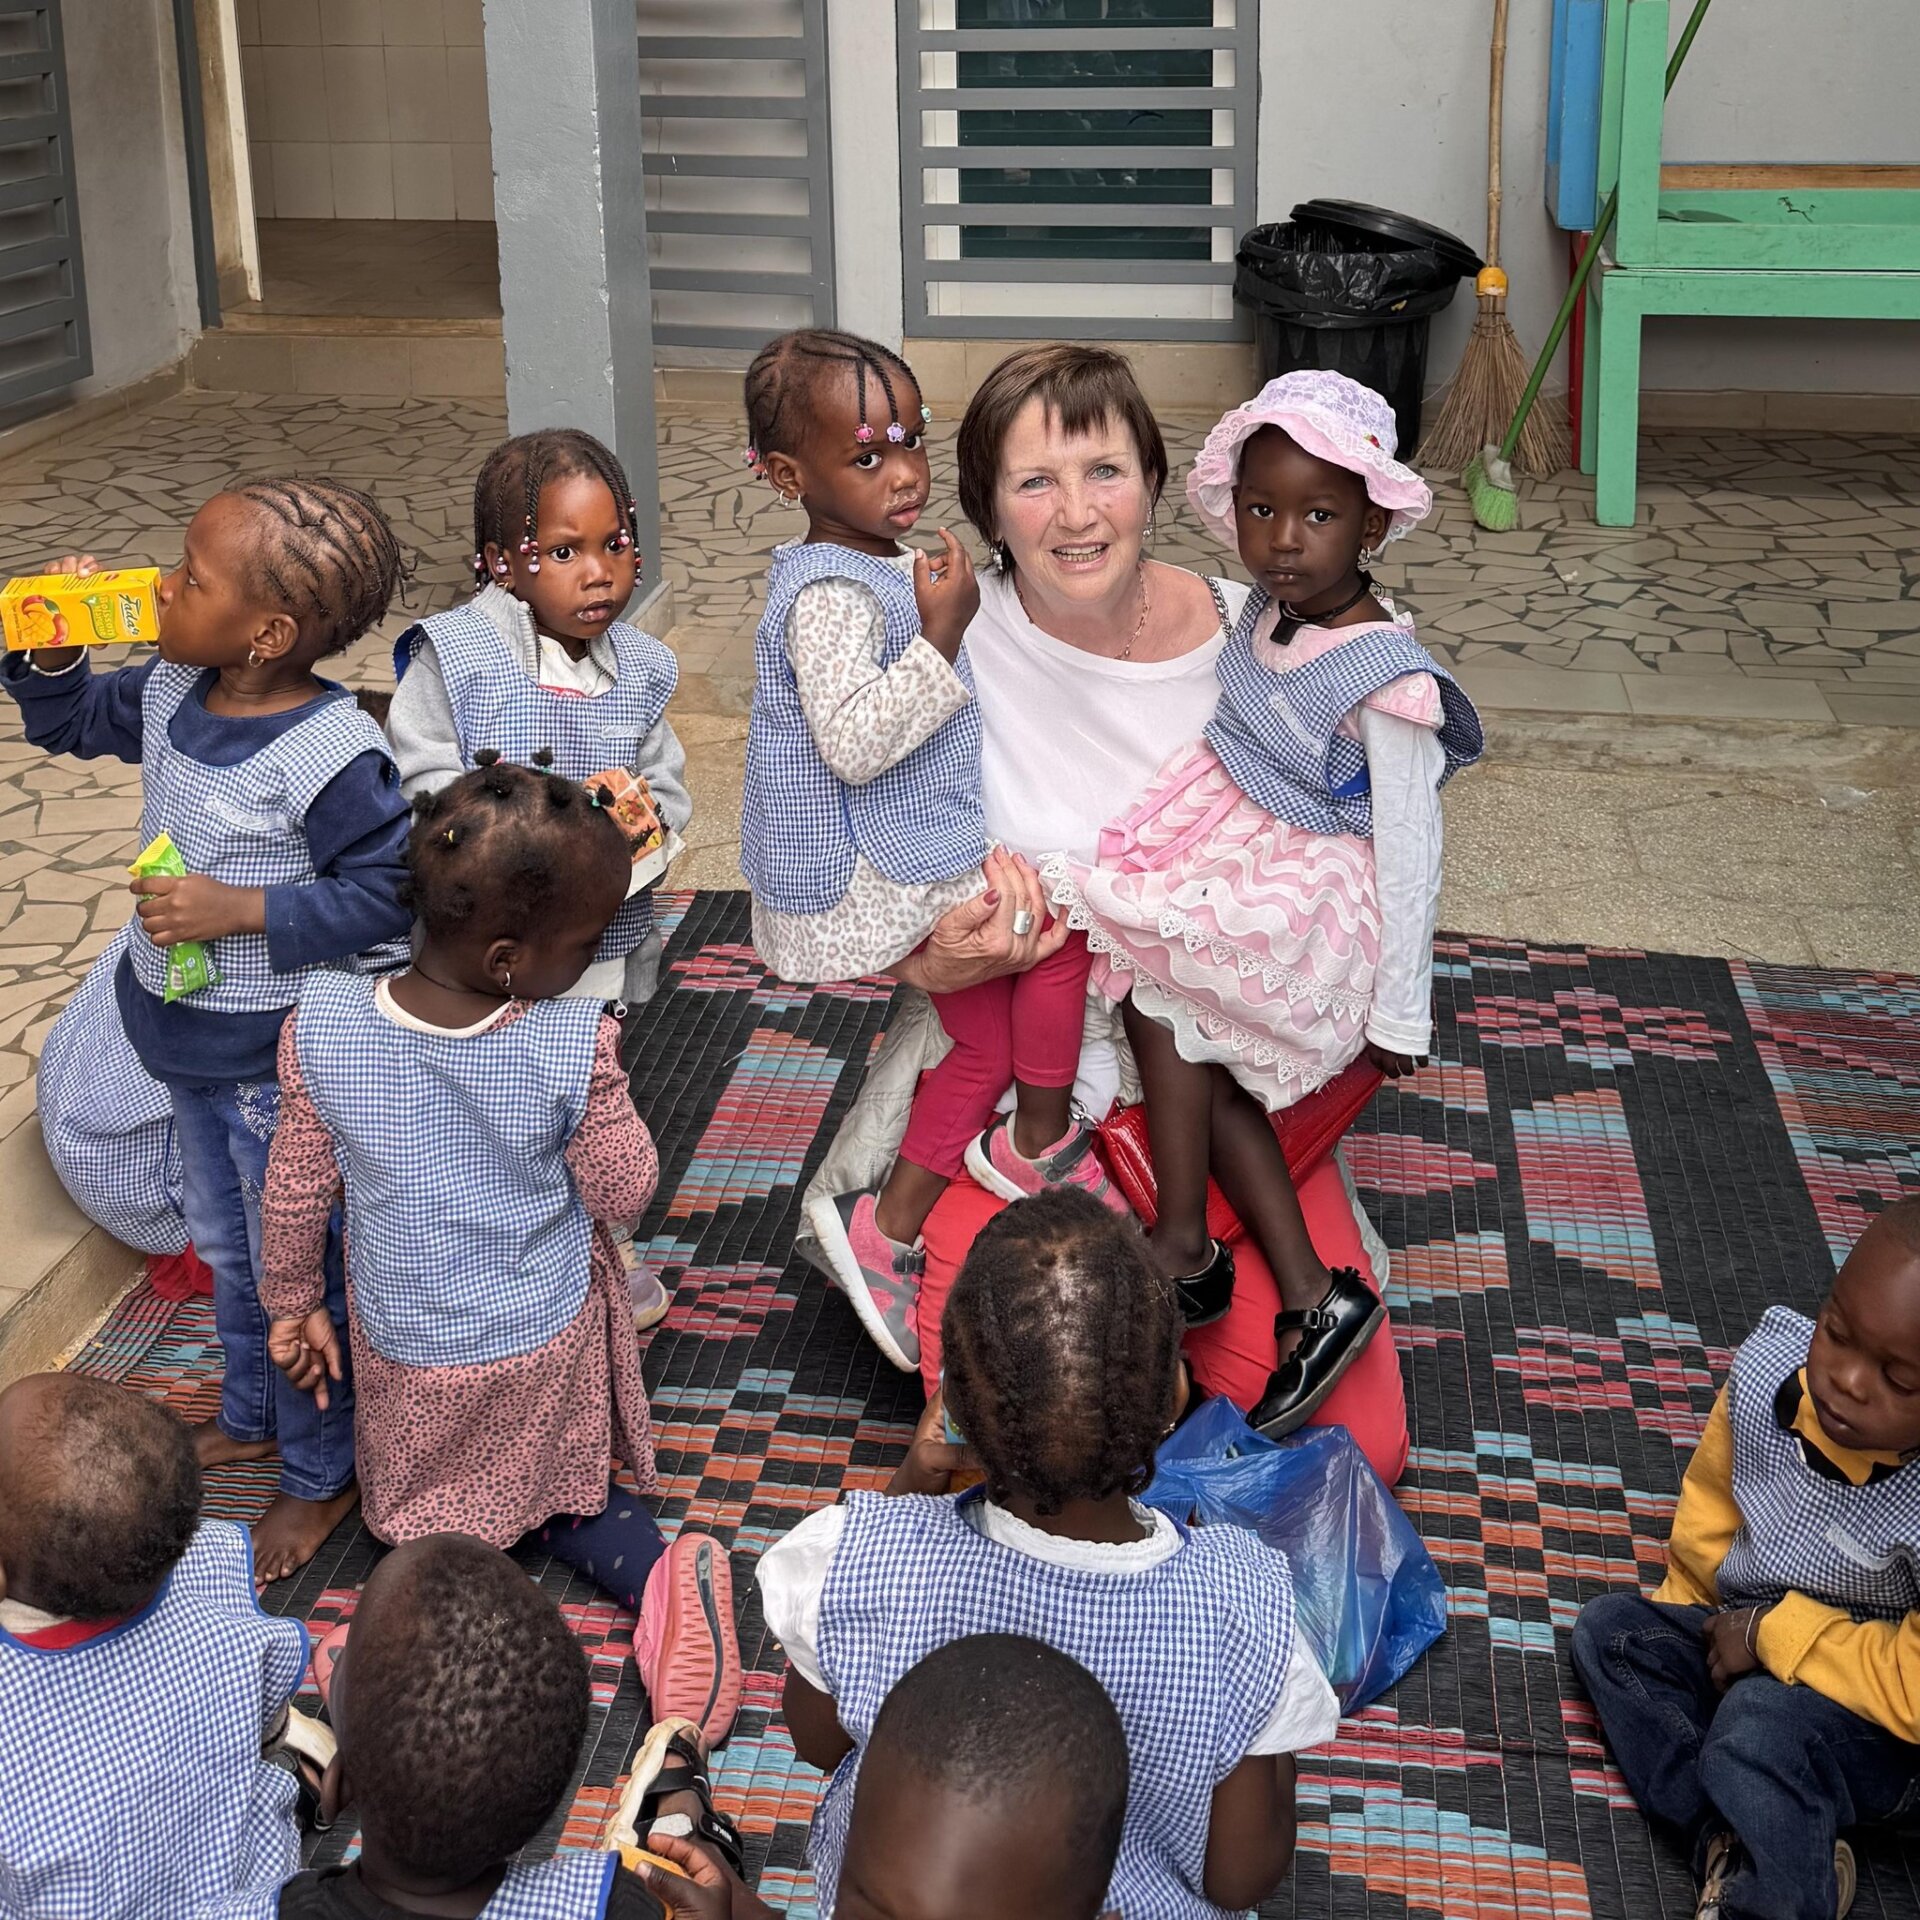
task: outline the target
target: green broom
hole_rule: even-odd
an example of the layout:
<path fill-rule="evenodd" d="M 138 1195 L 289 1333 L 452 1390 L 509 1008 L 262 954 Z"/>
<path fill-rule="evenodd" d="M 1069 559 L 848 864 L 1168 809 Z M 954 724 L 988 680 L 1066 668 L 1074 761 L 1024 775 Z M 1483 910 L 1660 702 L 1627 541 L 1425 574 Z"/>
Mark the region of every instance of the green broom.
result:
<path fill-rule="evenodd" d="M 1488 444 L 1468 462 L 1462 479 L 1476 523 L 1484 530 L 1499 533 L 1513 530 L 1517 522 L 1518 506 L 1512 459 L 1549 367 L 1562 342 L 1618 210 L 1617 184 L 1604 206 L 1504 436 L 1498 445 Z M 1664 90 L 1669 95 L 1712 1 L 1695 0 L 1690 18 L 1668 61 Z"/>

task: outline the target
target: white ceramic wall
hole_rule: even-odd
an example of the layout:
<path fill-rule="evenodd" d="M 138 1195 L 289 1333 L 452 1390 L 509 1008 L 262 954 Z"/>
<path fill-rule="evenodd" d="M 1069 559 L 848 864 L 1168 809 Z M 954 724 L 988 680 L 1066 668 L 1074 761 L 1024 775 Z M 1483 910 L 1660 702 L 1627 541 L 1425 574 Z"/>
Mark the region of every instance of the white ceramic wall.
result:
<path fill-rule="evenodd" d="M 256 211 L 260 218 L 492 220 L 493 208 L 489 124 L 482 37 L 482 0 L 237 0 Z"/>

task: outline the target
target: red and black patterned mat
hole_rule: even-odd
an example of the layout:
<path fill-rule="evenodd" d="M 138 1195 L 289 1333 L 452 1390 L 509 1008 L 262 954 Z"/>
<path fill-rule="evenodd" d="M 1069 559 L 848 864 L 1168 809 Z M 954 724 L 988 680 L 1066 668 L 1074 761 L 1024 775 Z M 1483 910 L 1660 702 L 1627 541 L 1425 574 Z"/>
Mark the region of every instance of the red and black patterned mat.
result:
<path fill-rule="evenodd" d="M 1301 1764 L 1298 1866 L 1271 1915 L 1632 1920 L 1691 1914 L 1694 1898 L 1678 1858 L 1651 1836 L 1604 1756 L 1566 1660 L 1567 1632 L 1580 1600 L 1607 1587 L 1657 1582 L 1674 1494 L 1733 1346 L 1774 1300 L 1811 1310 L 1864 1221 L 1893 1194 L 1920 1188 L 1920 981 L 1679 957 L 1445 937 L 1436 951 L 1437 1064 L 1377 1100 L 1348 1143 L 1352 1171 L 1394 1254 L 1392 1289 L 1414 1448 L 1400 1493 L 1449 1581 L 1450 1631 L 1401 1686 Z M 747 1704 L 716 1769 L 718 1795 L 742 1821 L 764 1895 L 802 1917 L 813 1912 L 801 1850 L 818 1778 L 795 1758 L 776 1709 L 781 1659 L 764 1631 L 750 1573 L 758 1553 L 805 1512 L 885 1477 L 910 1435 L 918 1384 L 881 1363 L 841 1299 L 790 1255 L 799 1192 L 855 1091 L 886 1011 L 883 985 L 809 989 L 770 981 L 751 953 L 745 896 L 707 893 L 668 901 L 668 988 L 632 1025 L 635 1097 L 661 1145 L 661 1191 L 641 1233 L 675 1298 L 647 1353 L 667 1521 L 709 1528 L 733 1543 Z M 597 1712 L 576 1800 L 554 1843 L 589 1844 L 645 1720 L 624 1615 L 564 1568 L 521 1556 L 565 1609 L 595 1659 Z M 214 1407 L 219 1360 L 205 1303 L 171 1305 L 143 1292 L 130 1298 L 76 1364 L 159 1394 L 195 1418 Z M 351 1519 L 272 1605 L 326 1627 L 349 1611 L 378 1547 Z M 1920 1883 L 1901 1845 L 1865 1848 L 1858 1915 L 1920 1920 Z M 214 1510 L 249 1518 L 271 1491 L 271 1466 L 214 1474 Z"/>

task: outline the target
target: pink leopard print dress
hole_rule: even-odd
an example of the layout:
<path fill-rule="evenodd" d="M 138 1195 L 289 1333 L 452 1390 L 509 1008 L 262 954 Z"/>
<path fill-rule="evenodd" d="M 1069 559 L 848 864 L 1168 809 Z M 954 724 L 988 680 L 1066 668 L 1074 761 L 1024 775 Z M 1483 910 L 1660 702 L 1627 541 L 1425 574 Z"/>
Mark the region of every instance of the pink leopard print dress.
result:
<path fill-rule="evenodd" d="M 605 1507 L 616 1455 L 641 1493 L 655 1491 L 654 1444 L 625 1272 L 611 1226 L 635 1221 L 653 1195 L 658 1171 L 654 1142 L 631 1100 L 618 1056 L 619 1026 L 610 1018 L 601 1021 L 585 1115 L 564 1155 L 593 1226 L 591 1285 L 574 1321 L 544 1345 L 508 1359 L 465 1366 L 412 1366 L 385 1358 L 372 1348 L 352 1310 L 352 1247 L 347 1250 L 352 1359 L 357 1399 L 355 1442 L 365 1524 L 392 1545 L 436 1531 L 463 1531 L 504 1549 L 556 1513 L 595 1514 Z M 263 1207 L 262 1305 L 271 1318 L 302 1316 L 323 1305 L 322 1262 L 328 1218 L 343 1183 L 333 1143 L 304 1086 L 295 1040 L 296 1012 L 286 1023 L 280 1043 L 281 1114 Z M 514 1001 L 500 1012 L 495 1027 L 523 1017 L 529 1003 Z"/>

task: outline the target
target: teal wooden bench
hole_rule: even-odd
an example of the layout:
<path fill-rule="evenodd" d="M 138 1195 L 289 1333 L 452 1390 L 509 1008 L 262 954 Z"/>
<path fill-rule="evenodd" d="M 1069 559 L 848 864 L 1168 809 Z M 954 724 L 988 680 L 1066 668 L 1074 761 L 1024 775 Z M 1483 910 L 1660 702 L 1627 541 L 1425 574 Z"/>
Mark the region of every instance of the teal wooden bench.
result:
<path fill-rule="evenodd" d="M 1595 515 L 1600 525 L 1627 526 L 1635 522 L 1642 324 L 1648 315 L 1781 316 L 1835 319 L 1920 319 L 1920 168 L 1865 166 L 1662 166 L 1664 79 L 1669 43 L 1669 0 L 1606 0 L 1606 44 L 1600 120 L 1599 192 L 1620 191 L 1617 221 L 1588 285 L 1580 463 L 1595 479 Z M 1710 41 L 1693 56 L 1711 58 Z"/>

